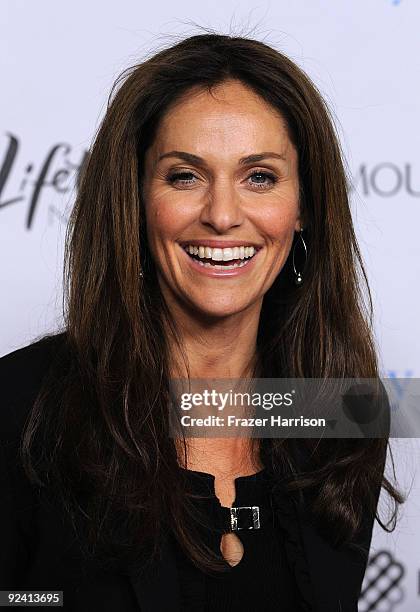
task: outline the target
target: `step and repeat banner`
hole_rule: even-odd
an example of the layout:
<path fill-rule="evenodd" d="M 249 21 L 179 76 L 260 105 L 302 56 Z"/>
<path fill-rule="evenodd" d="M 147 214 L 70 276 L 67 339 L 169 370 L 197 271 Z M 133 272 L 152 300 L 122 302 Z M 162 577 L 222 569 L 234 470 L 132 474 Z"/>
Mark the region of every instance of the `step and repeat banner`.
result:
<path fill-rule="evenodd" d="M 375 307 L 375 331 L 383 377 L 394 380 L 397 397 L 403 398 L 409 378 L 420 378 L 420 240 L 420 167 L 418 151 L 420 140 L 420 36 L 420 2 L 416 0 L 383 0 L 340 2 L 329 0 L 297 0 L 293 1 L 200 3 L 184 0 L 147 3 L 131 0 L 114 3 L 76 0 L 69 5 L 49 0 L 34 3 L 3 0 L 0 16 L 0 57 L 2 92 L 0 98 L 0 222 L 1 325 L 0 354 L 6 354 L 61 324 L 63 251 L 65 230 L 80 175 L 94 134 L 103 115 L 111 86 L 121 71 L 181 37 L 200 33 L 200 27 L 257 38 L 286 53 L 308 73 L 324 96 L 333 113 L 352 178 L 352 209 L 359 242 L 367 269 Z M 377 524 L 359 610 L 394 610 L 401 612 L 420 611 L 420 444 L 417 438 L 392 440 L 396 474 L 401 487 L 408 495 L 395 530 L 388 535 Z M 390 507 L 386 495 L 381 495 L 380 510 L 385 520 Z M 387 473 L 392 474 L 391 456 Z"/>

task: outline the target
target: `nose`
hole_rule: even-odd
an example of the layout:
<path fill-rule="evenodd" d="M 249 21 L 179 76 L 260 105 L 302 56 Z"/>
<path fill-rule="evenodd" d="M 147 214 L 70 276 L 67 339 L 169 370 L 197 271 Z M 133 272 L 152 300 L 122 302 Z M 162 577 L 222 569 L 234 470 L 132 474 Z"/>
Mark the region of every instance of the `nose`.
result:
<path fill-rule="evenodd" d="M 206 200 L 203 205 L 200 216 L 200 221 L 205 225 L 210 226 L 219 233 L 226 233 L 230 228 L 239 226 L 243 223 L 244 215 L 240 201 L 240 197 L 235 188 L 234 184 L 226 178 L 221 178 L 213 181 L 206 194 Z"/>

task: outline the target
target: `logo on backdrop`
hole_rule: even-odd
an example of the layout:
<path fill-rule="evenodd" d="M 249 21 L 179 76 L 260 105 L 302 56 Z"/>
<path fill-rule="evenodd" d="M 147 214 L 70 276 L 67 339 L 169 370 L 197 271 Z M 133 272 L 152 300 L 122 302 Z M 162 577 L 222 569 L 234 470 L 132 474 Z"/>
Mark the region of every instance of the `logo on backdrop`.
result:
<path fill-rule="evenodd" d="M 412 163 L 407 163 L 400 165 L 390 162 L 383 162 L 373 165 L 361 164 L 354 175 L 350 186 L 350 190 L 359 189 L 364 196 L 375 196 L 383 198 L 389 198 L 402 193 L 412 197 L 420 198 L 420 181 L 415 181 L 415 171 Z"/>
<path fill-rule="evenodd" d="M 413 370 L 406 369 L 402 374 L 395 370 L 388 370 L 386 375 L 387 381 L 392 389 L 392 394 L 396 399 L 395 403 L 390 398 L 390 405 L 391 411 L 397 410 L 399 405 L 401 405 L 404 401 L 404 399 L 407 395 L 407 386 L 409 389 L 410 383 L 410 379 L 414 378 L 415 374 Z"/>
<path fill-rule="evenodd" d="M 403 564 L 395 559 L 395 557 L 385 550 L 380 550 L 369 558 L 365 576 L 359 600 L 359 608 L 360 612 L 370 612 L 378 609 L 391 610 L 404 600 L 404 590 L 402 586 L 402 581 L 405 574 L 405 568 Z"/>
<path fill-rule="evenodd" d="M 44 158 L 38 165 L 31 162 L 26 163 L 20 181 L 16 177 L 15 169 L 18 159 L 20 144 L 18 137 L 10 133 L 6 133 L 7 140 L 3 158 L 0 168 L 0 211 L 6 207 L 13 205 L 21 205 L 27 202 L 27 207 L 25 223 L 27 229 L 32 229 L 43 193 L 49 189 L 55 194 L 65 194 L 71 191 L 74 185 L 78 188 L 82 171 L 88 158 L 88 152 L 83 150 L 76 164 L 71 158 L 74 151 L 70 144 L 61 142 L 53 145 L 46 153 Z M 6 192 L 12 176 L 17 187 L 14 194 L 8 196 Z M 51 203 L 49 211 L 65 221 L 63 213 Z"/>

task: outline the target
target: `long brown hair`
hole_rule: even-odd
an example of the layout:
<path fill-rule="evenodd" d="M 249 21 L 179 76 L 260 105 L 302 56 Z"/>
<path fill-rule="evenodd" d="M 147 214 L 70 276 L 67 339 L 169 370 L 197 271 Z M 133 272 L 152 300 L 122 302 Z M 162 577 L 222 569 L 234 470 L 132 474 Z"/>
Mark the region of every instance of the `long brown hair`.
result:
<path fill-rule="evenodd" d="M 65 273 L 65 333 L 49 374 L 28 421 L 23 443 L 23 457 L 28 476 L 38 484 L 53 485 L 87 553 L 110 561 L 126 557 L 140 562 L 157 553 L 161 536 L 169 524 L 182 547 L 198 566 L 206 570 L 224 567 L 198 539 L 191 519 L 191 509 L 173 438 L 168 435 L 168 342 L 181 342 L 159 290 L 155 266 L 147 245 L 144 206 L 141 193 L 144 155 L 154 138 L 160 120 L 171 104 L 193 87 L 210 88 L 232 77 L 249 86 L 283 115 L 298 153 L 301 205 L 309 254 L 302 287 L 293 286 L 290 257 L 264 299 L 258 334 L 258 374 L 263 377 L 378 377 L 378 364 L 371 332 L 372 302 L 350 214 L 346 173 L 334 124 L 322 97 L 307 75 L 283 54 L 261 42 L 243 37 L 204 33 L 182 40 L 126 71 L 115 84 L 106 113 L 93 144 L 68 227 Z M 262 440 L 261 449 L 265 463 L 294 490 L 313 491 L 313 515 L 321 526 L 326 525 L 335 543 L 351 542 L 367 514 L 374 515 L 381 483 L 395 501 L 402 504 L 402 496 L 382 474 L 388 439 L 302 441 Z M 296 449 L 306 445 L 311 453 L 305 469 L 295 463 Z M 171 339 L 163 331 L 171 328 Z"/>

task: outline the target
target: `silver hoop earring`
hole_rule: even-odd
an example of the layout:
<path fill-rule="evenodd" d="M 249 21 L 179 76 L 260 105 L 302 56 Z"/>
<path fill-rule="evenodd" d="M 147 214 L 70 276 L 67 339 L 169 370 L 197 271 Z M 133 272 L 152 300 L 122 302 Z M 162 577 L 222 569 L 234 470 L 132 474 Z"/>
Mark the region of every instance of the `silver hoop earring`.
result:
<path fill-rule="evenodd" d="M 296 245 L 298 244 L 299 238 L 301 239 L 305 252 L 305 262 L 303 267 L 305 267 L 306 262 L 307 258 L 307 249 L 306 244 L 304 240 L 302 232 L 303 232 L 303 228 L 302 227 L 299 233 L 299 237 L 295 244 L 293 248 L 293 268 L 295 275 L 295 284 L 298 286 L 302 285 L 303 281 L 302 273 L 297 271 L 296 269 L 295 262 L 295 255 Z"/>
<path fill-rule="evenodd" d="M 139 274 L 140 277 L 143 277 L 144 275 L 142 271 L 140 271 Z"/>

